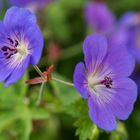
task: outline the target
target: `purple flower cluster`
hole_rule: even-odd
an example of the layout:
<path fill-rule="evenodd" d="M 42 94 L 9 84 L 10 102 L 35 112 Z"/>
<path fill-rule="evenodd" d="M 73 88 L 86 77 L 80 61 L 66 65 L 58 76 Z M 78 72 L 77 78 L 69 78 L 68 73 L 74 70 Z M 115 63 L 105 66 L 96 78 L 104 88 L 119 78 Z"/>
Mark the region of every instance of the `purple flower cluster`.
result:
<path fill-rule="evenodd" d="M 14 83 L 21 78 L 21 77 L 24 73 L 28 65 L 30 64 L 34 65 L 38 63 L 42 53 L 43 45 L 43 37 L 41 32 L 36 22 L 36 18 L 31 12 L 27 10 L 22 8 L 12 7 L 7 11 L 3 21 L 0 22 L 0 73 L 0 81 L 4 81 L 5 82 L 5 86 L 9 86 L 9 85 Z"/>
<path fill-rule="evenodd" d="M 116 120 L 126 120 L 132 111 L 137 95 L 137 86 L 129 77 L 133 70 L 135 65 L 134 57 L 127 51 L 130 50 L 140 61 L 140 54 L 139 56 L 140 48 L 139 35 L 140 29 L 140 18 L 139 14 L 130 13 L 126 15 L 122 18 L 117 26 L 115 26 L 115 19 L 112 13 L 108 10 L 104 4 L 100 3 L 91 3 L 86 6 L 86 12 L 85 12 L 87 24 L 95 31 L 106 35 L 106 37 L 100 34 L 96 33 L 92 35 L 87 36 L 84 42 L 83 46 L 83 50 L 85 58 L 85 65 L 82 61 L 76 65 L 73 78 L 74 78 L 74 85 L 77 90 L 83 98 L 88 100 L 89 111 L 89 115 L 92 121 L 99 127 L 105 130 L 110 131 L 116 128 Z M 14 83 L 21 78 L 29 64 L 36 65 L 39 61 L 42 53 L 43 45 L 43 37 L 41 32 L 36 22 L 36 17 L 28 10 L 21 8 L 16 7 L 12 7 L 7 11 L 3 21 L 0 22 L 0 81 L 4 81 L 6 87 Z M 32 1 L 22 0 L 20 2 L 25 5 Z M 11 0 L 15 2 L 17 1 Z"/>
<path fill-rule="evenodd" d="M 118 82 L 118 85 L 120 92 L 119 94 L 118 88 L 112 86 L 115 86 L 116 80 L 113 80 L 111 76 L 109 77 L 104 76 L 104 77 L 100 76 L 106 71 L 109 71 L 109 69 L 113 69 L 113 67 L 119 63 L 121 63 L 114 69 L 119 70 L 121 67 L 121 73 L 126 69 L 125 76 L 129 76 L 128 72 L 132 67 L 132 62 L 129 56 L 132 55 L 136 62 L 140 63 L 140 13 L 132 12 L 125 13 L 118 21 L 114 18 L 114 14 L 109 10 L 105 4 L 98 2 L 90 2 L 86 5 L 85 12 L 85 18 L 87 25 L 94 31 L 106 35 L 109 51 L 106 56 L 103 57 L 105 51 L 99 47 L 101 43 L 98 42 L 98 52 L 96 52 L 95 46 L 97 46 L 96 41 L 97 43 L 97 36 L 90 36 L 86 39 L 84 44 L 84 48 L 88 48 L 87 49 L 89 53 L 85 53 L 85 49 L 84 50 L 86 67 L 82 72 L 77 73 L 79 65 L 84 68 L 83 64 L 78 64 L 76 68 L 74 77 L 78 77 L 80 82 L 74 78 L 75 86 L 82 96 L 87 98 L 89 102 L 89 113 L 92 120 L 101 128 L 108 130 L 112 130 L 115 126 L 115 122 L 113 122 L 113 115 L 117 119 L 122 119 L 120 120 L 126 119 L 132 110 L 132 107 L 136 97 L 136 88 L 133 82 L 129 79 L 128 81 Z M 106 89 L 102 90 L 105 95 L 100 94 L 102 99 L 107 101 L 104 106 L 104 101 L 98 99 L 101 89 L 95 88 L 99 83 L 103 86 L 104 80 L 107 84 Z M 135 81 L 139 86 L 139 67 L 137 67 L 137 71 L 133 75 Z M 114 102 L 109 102 L 113 95 L 107 93 L 111 92 L 111 88 L 114 95 L 118 93 L 118 96 L 115 96 L 117 101 L 111 100 Z M 90 85 L 85 83 L 90 83 L 89 75 L 93 75 L 94 78 L 91 78 L 93 82 L 92 91 Z M 113 52 L 110 58 L 110 67 L 106 66 L 106 59 L 110 56 L 111 52 Z M 102 78 L 103 82 L 97 82 L 99 79 L 97 75 L 102 77 Z M 101 61 L 102 60 L 102 64 L 100 64 L 98 69 L 98 65 L 97 59 Z M 112 120 L 108 114 L 112 114 L 109 112 L 113 112 Z M 89 74 L 92 67 L 94 70 L 92 74 Z M 87 63 L 90 63 L 90 68 L 88 68 Z M 122 77 L 123 75 L 118 74 L 118 77 Z M 102 104 L 102 108 L 100 108 L 99 104 Z M 130 54 L 126 53 L 125 48 Z M 127 108 L 124 111 L 123 106 Z M 101 114 L 107 117 L 101 117 Z M 113 92 L 113 88 L 117 92 Z M 103 58 L 105 59 L 101 59 L 100 54 Z M 79 71 L 83 70 L 80 67 Z M 91 51 L 93 52 L 91 58 Z M 126 103 L 129 106 L 125 106 Z M 102 47 L 104 46 L 102 42 Z M 110 51 L 114 49 L 115 51 Z M 112 60 L 114 62 L 111 64 Z M 85 81 L 81 83 L 80 81 Z M 93 97 L 96 95 L 98 97 Z M 109 106 L 107 110 L 107 105 Z M 121 117 L 124 115 L 126 117 Z M 105 70 L 103 69 L 105 66 Z M 98 94 L 94 93 L 98 92 Z M 117 108 L 114 106 L 118 106 Z M 118 115 L 115 113 L 119 113 Z M 113 60 L 116 59 L 116 61 Z M 87 96 L 88 93 L 88 98 Z"/>
<path fill-rule="evenodd" d="M 130 53 L 134 56 L 138 63 L 139 61 L 140 63 L 140 13 L 129 12 L 123 15 L 119 21 L 117 22 L 115 18 L 113 13 L 109 10 L 105 4 L 100 2 L 90 2 L 86 5 L 85 10 L 85 19 L 87 23 L 87 24 L 92 30 L 93 31 L 100 33 L 105 34 L 109 40 L 109 46 L 117 46 L 122 45 L 126 46 Z"/>

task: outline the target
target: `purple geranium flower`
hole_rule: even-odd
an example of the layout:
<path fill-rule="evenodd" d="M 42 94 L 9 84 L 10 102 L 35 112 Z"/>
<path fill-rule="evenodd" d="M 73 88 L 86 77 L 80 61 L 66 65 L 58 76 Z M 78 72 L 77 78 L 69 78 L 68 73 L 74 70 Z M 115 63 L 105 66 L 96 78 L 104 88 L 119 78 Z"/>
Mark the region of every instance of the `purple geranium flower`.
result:
<path fill-rule="evenodd" d="M 90 2 L 86 5 L 85 10 L 85 19 L 87 24 L 93 31 L 102 33 L 106 33 L 110 32 L 113 28 L 115 24 L 115 18 L 112 12 L 108 9 L 104 3 L 98 2 Z"/>
<path fill-rule="evenodd" d="M 134 56 L 138 63 L 139 61 L 140 63 L 140 13 L 125 13 L 127 14 L 123 14 L 125 15 L 121 18 L 119 28 L 121 29 L 119 29 L 121 34 L 124 34 L 124 40 L 125 38 L 124 42 L 128 49 L 130 53 Z"/>
<path fill-rule="evenodd" d="M 112 130 L 116 128 L 116 119 L 126 120 L 132 111 L 134 103 L 136 99 L 137 95 L 137 88 L 135 83 L 127 77 L 132 73 L 134 66 L 134 60 L 124 47 L 113 47 L 109 48 L 107 43 L 106 38 L 98 34 L 94 34 L 89 36 L 85 39 L 83 47 L 83 51 L 85 56 L 85 66 L 82 62 L 77 64 L 74 73 L 74 83 L 75 87 L 80 93 L 83 98 L 88 99 L 89 113 L 91 120 L 99 127 L 108 131 Z"/>
<path fill-rule="evenodd" d="M 43 47 L 43 37 L 41 32 L 37 24 L 36 23 L 36 18 L 31 12 L 27 10 L 22 8 L 12 7 L 7 11 L 3 22 L 1 20 L 0 25 L 0 75 L 0 81 L 5 81 L 5 86 L 9 86 L 9 85 L 14 83 L 21 78 L 21 77 L 24 73 L 28 65 L 30 64 L 34 65 L 38 63 L 40 59 Z"/>

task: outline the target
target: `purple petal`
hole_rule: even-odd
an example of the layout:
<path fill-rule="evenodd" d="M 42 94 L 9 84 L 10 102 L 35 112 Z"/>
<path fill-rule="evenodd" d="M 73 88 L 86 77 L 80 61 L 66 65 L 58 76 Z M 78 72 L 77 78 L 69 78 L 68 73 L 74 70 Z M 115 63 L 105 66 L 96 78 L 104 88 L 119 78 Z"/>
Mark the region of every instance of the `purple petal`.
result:
<path fill-rule="evenodd" d="M 96 85 L 93 90 L 89 91 L 90 95 L 88 102 L 89 109 L 89 113 L 90 117 L 94 123 L 98 125 L 101 128 L 107 130 L 111 130 L 115 129 L 116 125 L 116 123 L 115 119 L 117 119 L 126 120 L 132 111 L 133 109 L 133 107 L 137 97 L 137 87 L 136 85 L 131 79 L 127 78 L 116 78 L 114 79 L 112 84 L 113 84 L 111 88 L 107 88 L 103 85 Z"/>
<path fill-rule="evenodd" d="M 15 7 L 11 7 L 13 8 L 8 9 L 5 15 L 4 21 L 4 25 L 8 28 L 10 29 L 21 28 L 24 30 L 25 27 L 32 26 L 34 24 L 36 24 L 36 17 L 28 10 L 21 8 Z"/>
<path fill-rule="evenodd" d="M 115 30 L 114 28 L 114 32 L 113 30 L 108 37 L 109 41 L 108 40 L 109 46 L 110 47 L 117 47 L 121 45 L 122 46 L 126 46 L 126 41 L 128 36 L 126 32 L 125 33 L 124 29 L 116 28 Z"/>
<path fill-rule="evenodd" d="M 139 63 L 140 61 L 140 17 L 139 19 L 140 15 L 139 13 L 132 13 L 128 12 L 130 13 L 125 13 L 122 17 L 120 21 L 120 27 L 121 29 L 119 30 L 123 30 L 125 31 L 126 41 L 125 43 L 129 51 Z"/>
<path fill-rule="evenodd" d="M 109 70 L 110 68 L 111 70 L 111 71 L 114 76 L 118 76 L 119 74 L 120 78 L 122 76 L 130 76 L 130 75 L 133 71 L 135 65 L 135 61 L 131 54 L 129 53 L 128 52 L 126 48 L 127 47 L 121 46 L 117 46 L 119 47 L 114 46 L 116 47 L 112 47 L 109 51 L 109 52 L 105 61 L 105 65 L 107 65 Z"/>
<path fill-rule="evenodd" d="M 12 72 L 9 76 L 5 81 L 5 87 L 7 87 L 12 84 L 13 84 L 21 78 L 29 64 L 30 58 L 28 57 L 21 63 L 23 64 L 18 65 L 14 68 Z"/>
<path fill-rule="evenodd" d="M 107 8 L 105 4 L 98 2 L 90 2 L 86 5 L 85 12 L 85 18 L 87 23 L 94 31 L 102 33 L 106 33 L 111 31 L 115 23 L 115 18 L 112 12 Z"/>
<path fill-rule="evenodd" d="M 95 69 L 98 68 L 98 67 L 102 62 L 107 52 L 107 42 L 105 38 L 104 37 L 104 36 L 94 33 L 96 34 L 92 35 L 91 35 L 86 38 L 84 42 L 83 49 L 84 54 L 85 58 L 86 67 L 90 73 L 92 73 L 97 70 Z"/>
<path fill-rule="evenodd" d="M 83 98 L 88 98 L 89 93 L 88 95 L 88 89 L 87 76 L 84 65 L 81 61 L 81 63 L 78 63 L 75 68 L 74 73 L 74 78 L 73 76 L 74 81 L 74 85 L 75 87 L 80 93 Z"/>
<path fill-rule="evenodd" d="M 133 109 L 133 107 L 137 97 L 137 87 L 136 85 L 131 79 L 127 78 L 118 78 L 113 80 L 116 82 L 112 84 L 114 84 L 113 88 L 114 86 L 113 90 L 115 90 L 113 94 L 114 94 L 114 97 L 112 99 L 112 105 L 110 105 L 113 111 L 115 116 L 119 119 L 124 120 L 126 120 L 132 111 Z"/>
<path fill-rule="evenodd" d="M 124 28 L 129 27 L 137 24 L 137 22 L 135 16 L 136 14 L 133 12 L 128 12 L 124 14 L 121 18 L 119 23 L 122 29 L 122 27 L 126 27 Z"/>
<path fill-rule="evenodd" d="M 2 21 L 0 21 L 0 43 L 1 43 L 5 42 L 5 38 L 6 40 L 7 38 L 8 33 L 7 30 L 4 25 Z M 3 45 L 0 45 L 0 49 L 2 46 Z"/>
<path fill-rule="evenodd" d="M 14 69 L 9 69 L 8 66 L 10 63 L 10 61 L 0 60 L 0 65 L 1 63 L 0 68 L 0 82 L 4 80 L 10 75 L 13 70 Z"/>
<path fill-rule="evenodd" d="M 99 127 L 102 129 L 109 131 L 110 131 L 116 128 L 116 122 L 115 117 L 113 113 L 108 104 L 103 103 L 103 101 L 100 101 L 97 97 L 96 100 L 92 100 L 94 99 L 90 97 L 88 100 L 89 112 L 90 117 L 93 122 Z"/>
<path fill-rule="evenodd" d="M 29 43 L 29 49 L 31 53 L 30 52 L 31 59 L 30 57 L 30 62 L 33 66 L 34 65 L 38 64 L 39 61 L 42 53 L 43 47 L 43 43 L 44 45 L 43 41 L 43 37 L 41 32 L 38 26 L 37 25 L 33 25 L 27 29 L 25 33 L 24 33 Z"/>
<path fill-rule="evenodd" d="M 11 30 L 11 36 L 15 36 L 16 38 L 18 35 L 19 40 L 21 40 L 27 42 L 29 46 L 27 47 L 29 47 L 31 59 L 29 60 L 32 62 L 29 62 L 33 65 L 37 64 L 39 61 L 42 53 L 43 45 L 43 37 L 41 32 L 37 24 L 36 23 L 36 19 L 34 15 L 30 12 L 29 11 L 22 8 L 12 7 L 14 8 L 10 8 L 6 14 L 4 21 L 5 25 L 8 26 L 9 30 Z M 12 19 L 10 18 L 15 17 L 14 20 L 13 19 L 11 23 L 10 20 Z M 8 21 L 9 23 L 10 21 L 10 26 L 9 25 Z"/>

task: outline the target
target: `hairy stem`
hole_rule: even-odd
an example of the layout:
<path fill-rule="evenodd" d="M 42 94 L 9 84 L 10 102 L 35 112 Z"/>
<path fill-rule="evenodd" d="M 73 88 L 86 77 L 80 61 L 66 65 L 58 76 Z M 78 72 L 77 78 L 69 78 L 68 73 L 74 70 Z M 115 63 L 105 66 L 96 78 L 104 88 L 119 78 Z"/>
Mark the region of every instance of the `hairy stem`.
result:
<path fill-rule="evenodd" d="M 38 97 L 36 104 L 38 107 L 40 104 L 42 99 L 44 87 L 45 86 L 45 82 L 44 81 L 41 85 Z"/>
<path fill-rule="evenodd" d="M 54 77 L 52 77 L 52 81 L 53 80 L 58 82 L 69 86 L 73 86 L 74 88 L 74 84 L 72 83 L 61 80 Z"/>
<path fill-rule="evenodd" d="M 33 66 L 39 75 L 43 78 L 44 78 L 44 75 L 37 65 L 35 65 Z"/>

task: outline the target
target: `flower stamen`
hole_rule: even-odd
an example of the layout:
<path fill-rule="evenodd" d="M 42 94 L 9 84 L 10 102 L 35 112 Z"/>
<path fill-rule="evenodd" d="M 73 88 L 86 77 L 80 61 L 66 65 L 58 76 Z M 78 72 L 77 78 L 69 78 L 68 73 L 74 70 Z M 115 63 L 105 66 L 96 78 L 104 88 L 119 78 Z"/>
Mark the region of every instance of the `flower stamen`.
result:
<path fill-rule="evenodd" d="M 7 60 L 8 59 L 12 57 L 11 56 L 17 53 L 18 52 L 21 56 L 25 56 L 28 52 L 27 49 L 26 44 L 21 42 L 19 45 L 19 42 L 16 40 L 14 40 L 8 37 L 7 39 L 9 40 L 10 44 L 10 46 L 3 46 L 1 49 L 1 50 L 3 53 L 3 54 Z"/>
<path fill-rule="evenodd" d="M 111 77 L 107 77 L 107 75 L 104 79 L 104 80 L 101 81 L 100 84 L 104 84 L 107 88 L 111 88 L 112 84 L 113 81 L 112 81 Z"/>
<path fill-rule="evenodd" d="M 7 46 L 3 46 L 1 49 L 6 59 L 8 59 L 13 55 L 17 53 L 17 49 L 15 48 L 11 48 Z"/>

